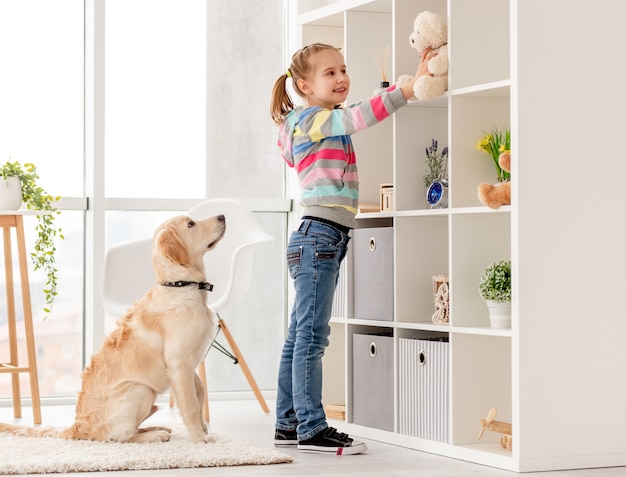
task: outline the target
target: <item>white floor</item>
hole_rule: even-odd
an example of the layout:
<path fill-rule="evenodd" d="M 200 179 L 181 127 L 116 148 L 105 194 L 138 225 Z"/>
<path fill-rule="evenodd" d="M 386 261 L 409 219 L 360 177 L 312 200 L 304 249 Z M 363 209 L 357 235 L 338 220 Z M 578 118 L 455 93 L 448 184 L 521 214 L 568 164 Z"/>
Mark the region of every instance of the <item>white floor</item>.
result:
<path fill-rule="evenodd" d="M 141 475 L 179 477 L 209 476 L 213 477 L 268 476 L 274 477 L 285 476 L 338 477 L 342 476 L 421 477 L 498 477 L 505 476 L 512 477 L 519 474 L 429 454 L 372 441 L 367 441 L 368 453 L 354 456 L 328 456 L 298 453 L 297 449 L 279 449 L 285 453 L 293 455 L 295 463 L 264 466 L 250 466 L 151 471 L 106 472 L 112 477 L 136 477 Z M 211 427 L 215 432 L 235 436 L 262 447 L 273 447 L 274 413 L 264 414 L 256 401 L 241 401 L 212 401 L 210 405 Z M 626 477 L 626 467 L 537 473 L 537 477 Z M 41 409 L 43 424 L 58 427 L 64 427 L 73 421 L 74 406 L 47 406 Z M 27 407 L 22 410 L 22 419 L 14 419 L 12 407 L 0 407 L 0 421 L 32 425 L 32 409 Z M 165 407 L 150 419 L 162 424 L 179 419 L 177 411 Z M 89 473 L 55 475 L 75 477 Z M 274 403 L 268 402 L 271 410 Z"/>

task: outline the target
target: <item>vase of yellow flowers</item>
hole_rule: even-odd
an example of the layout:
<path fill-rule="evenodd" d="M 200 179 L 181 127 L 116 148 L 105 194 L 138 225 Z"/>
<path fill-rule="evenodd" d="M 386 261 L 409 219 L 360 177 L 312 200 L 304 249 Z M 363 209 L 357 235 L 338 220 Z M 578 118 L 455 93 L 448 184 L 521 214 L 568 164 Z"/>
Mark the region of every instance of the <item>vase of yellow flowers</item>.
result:
<path fill-rule="evenodd" d="M 499 130 L 498 128 L 494 128 L 489 132 L 485 133 L 483 137 L 477 144 L 477 149 L 489 154 L 493 161 L 496 170 L 497 178 L 497 182 L 502 183 L 510 180 L 510 173 L 503 169 L 499 164 L 499 157 L 502 152 L 510 152 L 510 133 L 509 129 Z"/>

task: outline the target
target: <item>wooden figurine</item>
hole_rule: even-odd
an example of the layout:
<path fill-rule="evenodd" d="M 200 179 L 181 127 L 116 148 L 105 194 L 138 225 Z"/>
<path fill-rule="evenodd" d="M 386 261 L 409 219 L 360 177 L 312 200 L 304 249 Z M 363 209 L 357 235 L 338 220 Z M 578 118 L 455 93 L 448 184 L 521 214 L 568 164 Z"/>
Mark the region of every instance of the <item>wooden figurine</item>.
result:
<path fill-rule="evenodd" d="M 511 451 L 512 447 L 512 424 L 495 420 L 495 417 L 497 412 L 495 407 L 491 407 L 486 417 L 486 418 L 480 420 L 481 429 L 477 439 L 480 440 L 486 429 L 495 432 L 503 434 L 502 438 L 500 440 L 500 446 Z"/>

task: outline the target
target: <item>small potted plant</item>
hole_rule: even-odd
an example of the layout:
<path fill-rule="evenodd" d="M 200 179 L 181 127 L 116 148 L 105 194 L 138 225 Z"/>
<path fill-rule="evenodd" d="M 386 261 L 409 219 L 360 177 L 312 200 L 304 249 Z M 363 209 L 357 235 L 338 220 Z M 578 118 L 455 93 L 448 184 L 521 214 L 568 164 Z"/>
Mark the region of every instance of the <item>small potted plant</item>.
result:
<path fill-rule="evenodd" d="M 482 297 L 486 302 L 489 311 L 491 326 L 494 328 L 509 328 L 511 325 L 511 260 L 501 260 L 495 261 L 484 270 L 481 276 L 479 284 L 479 291 Z"/>
<path fill-rule="evenodd" d="M 509 129 L 500 130 L 497 128 L 493 128 L 490 132 L 485 134 L 481 140 L 476 145 L 477 149 L 489 154 L 493 161 L 495 168 L 498 182 L 501 183 L 508 181 L 510 178 L 510 173 L 502 168 L 499 163 L 499 157 L 502 152 L 510 152 L 510 133 Z"/>
<path fill-rule="evenodd" d="M 37 183 L 39 176 L 34 165 L 29 163 L 23 165 L 18 162 L 7 161 L 4 165 L 0 166 L 0 176 L 6 184 L 0 183 L 0 188 L 7 187 L 7 183 L 17 178 L 20 182 L 21 199 L 17 203 L 13 210 L 17 210 L 23 202 L 28 210 L 36 210 L 49 211 L 48 213 L 37 215 L 37 236 L 31 256 L 35 271 L 41 269 L 46 275 L 46 283 L 43 291 L 45 296 L 45 306 L 43 310 L 47 317 L 51 312 L 57 292 L 58 272 L 55 263 L 55 241 L 57 237 L 63 240 L 62 229 L 57 227 L 55 219 L 60 212 L 53 204 L 61 197 L 52 197 L 41 187 Z"/>
<path fill-rule="evenodd" d="M 448 188 L 447 173 L 448 147 L 446 146 L 440 153 L 438 150 L 438 141 L 432 138 L 431 146 L 425 148 L 427 173 L 423 176 L 423 180 L 426 191 L 426 198 L 431 208 L 443 208 L 447 207 L 447 186 Z"/>
<path fill-rule="evenodd" d="M 447 179 L 447 167 L 448 147 L 444 147 L 442 151 L 438 153 L 438 141 L 432 138 L 431 146 L 426 148 L 425 147 L 427 174 L 423 176 L 424 186 L 427 187 L 435 180 Z"/>

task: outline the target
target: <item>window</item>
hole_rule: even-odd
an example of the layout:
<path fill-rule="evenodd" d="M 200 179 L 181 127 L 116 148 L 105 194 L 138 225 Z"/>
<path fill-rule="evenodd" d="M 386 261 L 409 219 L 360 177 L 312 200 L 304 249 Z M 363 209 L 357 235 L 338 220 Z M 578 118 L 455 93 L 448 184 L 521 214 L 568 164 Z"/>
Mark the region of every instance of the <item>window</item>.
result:
<path fill-rule="evenodd" d="M 106 119 L 105 137 L 106 171 L 105 192 L 108 197 L 157 197 L 164 198 L 203 197 L 205 185 L 205 141 L 206 91 L 205 72 L 207 3 L 194 0 L 107 0 L 106 5 L 105 109 Z"/>
<path fill-rule="evenodd" d="M 277 241 L 260 246 L 255 258 L 254 287 L 241 304 L 223 313 L 261 389 L 274 389 L 285 320 L 285 270 L 283 262 L 287 206 L 267 207 L 267 201 L 284 202 L 283 165 L 275 147 L 276 132 L 267 112 L 267 102 L 273 81 L 283 68 L 283 39 L 282 28 L 284 4 L 216 4 L 187 0 L 95 0 L 104 10 L 105 70 L 105 97 L 104 150 L 104 176 L 95 178 L 100 196 L 89 196 L 89 204 L 105 204 L 104 236 L 94 237 L 89 223 L 85 185 L 85 131 L 94 125 L 85 123 L 85 59 L 95 54 L 85 50 L 85 3 L 81 0 L 1 0 L 0 5 L 0 60 L 3 65 L 0 86 L 0 161 L 34 162 L 41 177 L 41 184 L 50 194 L 62 196 L 66 204 L 57 220 L 66 238 L 57 242 L 56 262 L 59 269 L 59 293 L 52 315 L 43 322 L 43 276 L 31 270 L 30 277 L 41 396 L 74 398 L 80 387 L 86 331 L 95 321 L 108 332 L 115 323 L 115 317 L 100 318 L 102 311 L 87 308 L 85 297 L 87 264 L 98 258 L 84 253 L 103 241 L 105 249 L 120 241 L 147 237 L 162 220 L 183 212 L 205 197 L 262 198 L 265 202 L 255 203 L 259 222 Z M 227 358 L 212 350 L 207 361 L 211 391 L 249 390 L 241 372 L 234 370 Z M 0 362 L 8 362 L 3 263 L 0 255 Z M 0 401 L 11 396 L 11 380 L 8 374 L 0 374 Z M 35 218 L 25 218 L 27 247 L 34 242 Z M 216 86 L 215 77 L 207 74 L 207 62 L 227 84 Z M 29 396 L 28 376 L 22 374 L 22 396 Z M 250 32 L 244 17 L 253 18 L 258 28 Z M 261 50 L 248 47 L 260 39 L 267 44 Z M 228 120 L 214 112 L 232 110 Z M 244 75 L 252 67 L 253 81 Z M 244 116 L 247 122 L 244 129 L 239 121 Z M 19 360 L 27 359 L 22 348 Z M 18 310 L 21 298 L 17 289 Z"/>
<path fill-rule="evenodd" d="M 0 4 L 0 61 L 3 70 L 0 81 L 0 164 L 8 160 L 35 164 L 40 178 L 40 184 L 50 195 L 83 196 L 83 114 L 84 17 L 82 0 L 3 0 Z M 31 297 L 37 350 L 40 392 L 42 396 L 75 394 L 82 367 L 83 293 L 84 285 L 83 264 L 84 220 L 82 211 L 64 211 L 56 220 L 66 236 L 64 241 L 57 240 L 56 264 L 59 269 L 59 293 L 53 315 L 43 322 L 44 289 L 45 277 L 42 273 L 30 271 Z M 2 255 L 0 262 L 0 360 L 8 363 L 8 337 L 6 317 L 4 259 Z M 16 249 L 14 242 L 14 280 L 16 284 L 16 306 L 19 320 L 22 312 Z M 32 246 L 35 239 L 35 217 L 25 217 L 26 247 Z M 0 398 L 11 396 L 11 380 L 8 373 L 0 376 Z M 22 395 L 29 396 L 28 376 L 24 372 L 21 376 Z M 21 363 L 25 363 L 26 353 L 23 343 L 19 353 Z M 24 327 L 18 322 L 18 333 L 24 334 Z"/>

